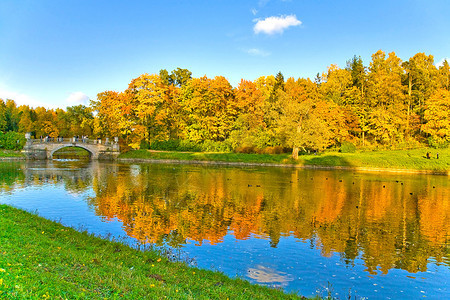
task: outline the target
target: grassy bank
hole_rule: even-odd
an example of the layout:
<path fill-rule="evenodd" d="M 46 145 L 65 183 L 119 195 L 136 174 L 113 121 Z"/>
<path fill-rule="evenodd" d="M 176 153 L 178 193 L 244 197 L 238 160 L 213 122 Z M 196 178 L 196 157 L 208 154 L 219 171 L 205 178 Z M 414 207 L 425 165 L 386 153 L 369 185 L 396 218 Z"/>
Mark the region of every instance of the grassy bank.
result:
<path fill-rule="evenodd" d="M 361 168 L 379 168 L 440 171 L 441 172 L 450 171 L 450 149 L 415 149 L 413 150 L 398 150 L 380 151 L 348 153 L 330 152 L 321 153 L 317 155 L 301 155 L 297 161 L 291 159 L 289 154 L 251 154 L 229 153 L 202 153 L 194 152 L 190 153 L 172 152 L 159 152 L 144 150 L 136 150 L 121 154 L 119 158 L 172 160 L 238 162 L 245 163 L 258 163 L 293 164 L 302 166 L 318 166 L 335 167 L 339 166 Z M 426 158 L 426 152 L 431 152 L 431 159 Z M 439 153 L 439 159 L 437 159 L 437 153 Z"/>
<path fill-rule="evenodd" d="M 138 251 L 118 242 L 112 242 L 61 225 L 21 210 L 0 204 L 0 298 L 19 299 L 111 299 L 119 298 L 132 299 L 266 299 L 300 299 L 300 296 L 285 294 L 281 291 L 251 284 L 239 279 L 231 279 L 220 273 L 188 267 L 183 263 L 171 262 L 154 251 Z"/>
<path fill-rule="evenodd" d="M 3 158 L 14 157 L 24 157 L 24 155 L 19 151 L 8 150 L 0 149 L 0 158 L 5 157 Z"/>

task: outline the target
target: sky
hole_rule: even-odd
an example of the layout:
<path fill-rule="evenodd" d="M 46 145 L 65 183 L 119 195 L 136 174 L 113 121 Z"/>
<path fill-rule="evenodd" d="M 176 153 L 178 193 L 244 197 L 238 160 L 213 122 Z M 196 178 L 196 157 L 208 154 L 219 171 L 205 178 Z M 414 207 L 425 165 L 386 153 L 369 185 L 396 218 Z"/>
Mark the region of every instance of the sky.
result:
<path fill-rule="evenodd" d="M 387 53 L 394 52 L 403 60 L 407 60 L 415 54 L 421 52 L 433 55 L 436 64 L 450 57 L 450 0 L 381 0 L 377 1 L 295 0 L 167 0 L 163 1 L 75 0 L 0 0 L 0 99 L 14 99 L 18 105 L 26 104 L 32 107 L 61 108 L 78 104 L 89 105 L 89 99 L 96 100 L 97 94 L 106 90 L 122 91 L 126 89 L 130 81 L 143 73 L 158 74 L 161 69 L 173 70 L 178 67 L 191 70 L 193 77 L 209 76 L 225 76 L 233 86 L 237 86 L 241 79 L 254 80 L 261 76 L 276 75 L 280 70 L 285 78 L 314 78 L 317 73 L 325 72 L 330 64 L 336 64 L 342 68 L 355 55 L 360 56 L 367 67 L 370 63 L 371 55 L 380 49 Z"/>

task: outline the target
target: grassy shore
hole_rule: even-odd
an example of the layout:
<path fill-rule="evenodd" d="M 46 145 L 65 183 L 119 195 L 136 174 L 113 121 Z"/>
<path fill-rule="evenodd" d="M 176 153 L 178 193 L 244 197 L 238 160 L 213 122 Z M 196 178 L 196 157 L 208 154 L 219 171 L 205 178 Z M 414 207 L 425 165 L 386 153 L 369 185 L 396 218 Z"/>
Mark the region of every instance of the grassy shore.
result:
<path fill-rule="evenodd" d="M 17 157 L 24 157 L 24 154 L 19 151 L 8 150 L 0 149 L 0 158 L 4 158 Z"/>
<path fill-rule="evenodd" d="M 286 294 L 279 290 L 251 284 L 241 279 L 232 279 L 218 272 L 192 268 L 181 262 L 172 262 L 152 250 L 140 251 L 129 247 L 119 242 L 110 241 L 70 228 L 18 209 L 5 205 L 0 205 L 0 298 L 15 299 L 162 299 L 299 299 L 303 297 L 293 294 Z"/>
<path fill-rule="evenodd" d="M 355 168 L 380 168 L 393 169 L 416 170 L 430 170 L 445 173 L 450 171 L 450 149 L 426 149 L 402 150 L 393 150 L 349 153 L 329 152 L 321 153 L 317 155 L 301 155 L 298 160 L 293 160 L 289 154 L 250 154 L 228 153 L 168 152 L 164 152 L 144 150 L 136 150 L 121 154 L 118 158 L 131 159 L 183 160 L 190 161 L 210 161 L 229 162 L 271 164 L 290 164 L 302 166 L 346 167 Z M 431 158 L 427 160 L 426 155 L 427 151 L 431 153 Z M 436 157 L 439 152 L 439 159 Z"/>

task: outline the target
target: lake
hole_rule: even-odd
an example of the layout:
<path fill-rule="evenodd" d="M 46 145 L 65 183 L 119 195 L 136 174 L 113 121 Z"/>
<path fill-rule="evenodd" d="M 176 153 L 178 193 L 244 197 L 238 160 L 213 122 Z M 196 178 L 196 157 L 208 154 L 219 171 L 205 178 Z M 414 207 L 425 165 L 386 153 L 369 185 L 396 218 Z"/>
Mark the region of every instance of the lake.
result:
<path fill-rule="evenodd" d="M 238 276 L 251 282 L 280 288 L 307 296 L 329 294 L 343 299 L 350 295 L 372 299 L 380 298 L 391 299 L 414 298 L 444 299 L 450 296 L 450 185 L 448 176 L 384 173 L 366 173 L 349 171 L 256 167 L 233 167 L 168 164 L 133 164 L 68 160 L 27 162 L 0 162 L 0 202 L 27 210 L 69 226 L 104 236 L 110 235 L 132 245 L 156 245 L 177 258 L 200 267 L 220 271 L 232 277 Z"/>

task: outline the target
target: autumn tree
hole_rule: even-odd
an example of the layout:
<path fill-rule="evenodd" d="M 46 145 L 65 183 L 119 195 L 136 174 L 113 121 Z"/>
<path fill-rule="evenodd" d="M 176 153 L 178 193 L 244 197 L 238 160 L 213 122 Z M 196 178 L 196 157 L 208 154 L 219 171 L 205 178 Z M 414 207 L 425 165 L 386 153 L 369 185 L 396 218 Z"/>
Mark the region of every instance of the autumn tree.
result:
<path fill-rule="evenodd" d="M 235 120 L 237 114 L 232 86 L 223 76 L 217 76 L 213 79 L 210 79 L 205 76 L 200 78 L 195 78 L 189 81 L 183 88 L 180 97 L 180 102 L 183 113 L 184 128 L 182 133 L 184 138 L 195 142 L 199 142 L 207 140 L 218 141 L 224 141 L 229 135 Z"/>
<path fill-rule="evenodd" d="M 242 79 L 238 86 L 238 88 L 234 90 L 236 105 L 236 109 L 238 113 L 238 116 L 233 126 L 233 130 L 231 133 L 231 139 L 234 147 L 243 146 L 262 148 L 266 146 L 267 141 L 265 138 L 266 125 L 264 121 L 264 113 L 263 109 L 264 97 L 262 91 L 258 89 L 256 84 L 251 81 L 245 80 Z"/>
<path fill-rule="evenodd" d="M 285 85 L 285 91 L 279 93 L 279 97 L 281 112 L 277 128 L 277 132 L 284 145 L 292 148 L 292 155 L 294 159 L 298 159 L 298 153 L 300 149 L 307 150 L 323 150 L 334 143 L 335 139 L 339 139 L 342 135 L 346 135 L 345 130 L 340 130 L 344 122 L 343 115 L 336 103 L 319 98 L 314 92 L 314 89 L 310 89 L 309 93 L 305 86 L 305 81 L 300 79 L 296 82 L 293 78 L 289 78 Z M 316 85 L 309 80 L 307 86 Z"/>
<path fill-rule="evenodd" d="M 448 62 L 447 59 L 445 59 L 442 64 L 439 68 L 439 79 L 440 87 L 445 89 L 450 90 L 450 67 Z"/>
<path fill-rule="evenodd" d="M 57 127 L 57 115 L 55 111 L 50 109 L 48 110 L 43 107 L 37 107 L 35 110 L 36 115 L 35 128 L 36 136 L 40 136 L 44 137 L 47 136 L 53 138 L 57 138 L 59 135 L 59 131 Z"/>
<path fill-rule="evenodd" d="M 450 142 L 450 91 L 443 89 L 438 89 L 428 100 L 425 108 L 424 115 L 424 119 L 426 123 L 422 125 L 422 130 L 426 133 L 430 135 L 432 144 L 436 144 L 441 145 Z"/>
<path fill-rule="evenodd" d="M 129 95 L 132 105 L 131 109 L 132 111 L 131 115 L 135 118 L 135 123 L 144 126 L 144 136 L 142 137 L 149 141 L 153 139 L 162 140 L 166 140 L 170 138 L 170 129 L 177 121 L 174 115 L 172 104 L 172 100 L 169 96 L 169 88 L 164 82 L 160 76 L 144 74 L 132 80 L 126 92 Z"/>
<path fill-rule="evenodd" d="M 28 133 L 26 132 L 34 133 L 35 131 L 35 126 L 34 122 L 36 121 L 36 114 L 33 108 L 32 110 L 28 105 L 23 105 L 19 107 L 20 113 L 19 129 L 18 131 L 22 133 Z"/>
<path fill-rule="evenodd" d="M 394 52 L 390 53 L 387 58 L 384 52 L 380 50 L 371 56 L 373 58 L 369 68 L 370 72 L 367 83 L 367 93 L 365 99 L 365 105 L 370 108 L 369 114 L 367 117 L 367 131 L 379 142 L 390 144 L 403 139 L 405 128 L 405 121 L 407 118 L 407 112 L 405 92 L 405 88 L 402 84 L 402 79 L 403 71 L 400 58 L 397 57 Z"/>

